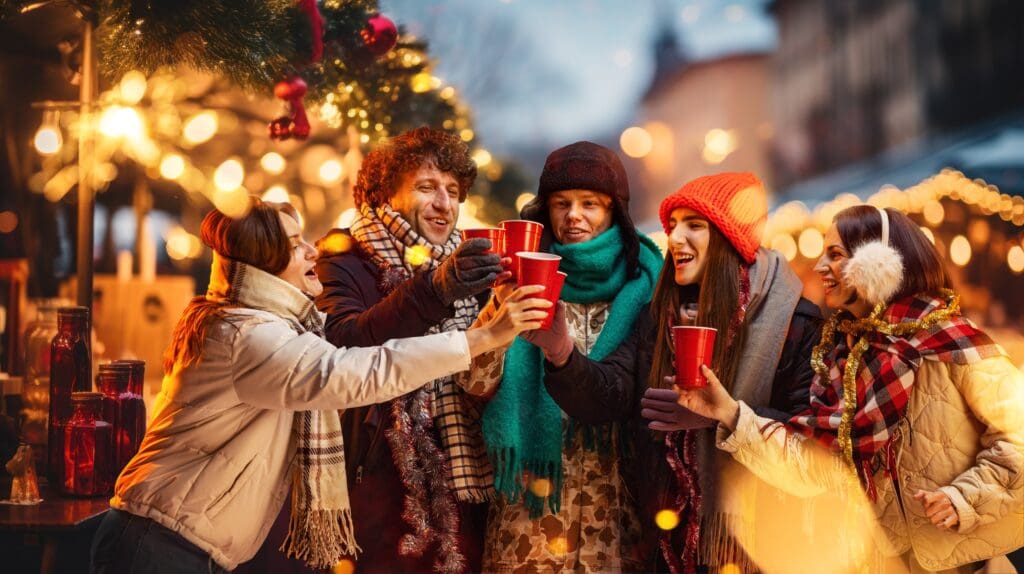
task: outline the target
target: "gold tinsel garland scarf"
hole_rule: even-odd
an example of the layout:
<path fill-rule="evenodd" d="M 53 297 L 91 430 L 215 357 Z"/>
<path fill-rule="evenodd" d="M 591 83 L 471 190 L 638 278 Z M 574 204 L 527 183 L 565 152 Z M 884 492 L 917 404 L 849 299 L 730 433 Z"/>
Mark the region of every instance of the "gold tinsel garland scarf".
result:
<path fill-rule="evenodd" d="M 869 496 L 872 492 L 872 459 L 889 444 L 896 426 L 905 415 L 918 369 L 923 359 L 966 365 L 990 357 L 1005 355 L 1005 351 L 961 314 L 958 294 L 944 289 L 939 297 L 920 294 L 895 301 L 887 307 L 879 303 L 867 318 L 854 319 L 847 313 L 837 312 L 824 325 L 821 342 L 812 352 L 812 364 L 817 374 L 811 386 L 810 409 L 791 419 L 790 425 L 840 452 L 845 463 L 856 472 Z M 848 338 L 856 342 L 849 348 Z"/>

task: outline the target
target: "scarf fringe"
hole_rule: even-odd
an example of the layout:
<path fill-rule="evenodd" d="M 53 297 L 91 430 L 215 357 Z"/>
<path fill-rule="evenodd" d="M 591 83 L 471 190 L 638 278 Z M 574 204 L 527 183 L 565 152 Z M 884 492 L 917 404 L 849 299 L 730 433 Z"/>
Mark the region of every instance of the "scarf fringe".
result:
<path fill-rule="evenodd" d="M 346 556 L 356 558 L 361 550 L 355 539 L 351 510 L 347 509 L 337 510 L 312 510 L 301 513 L 291 513 L 287 535 L 279 548 L 286 556 L 300 559 L 313 568 L 329 569 Z"/>
<path fill-rule="evenodd" d="M 758 568 L 752 561 L 732 532 L 736 525 L 737 517 L 721 513 L 702 516 L 699 550 L 699 563 L 710 567 L 719 568 L 729 564 L 735 565 L 739 572 L 746 573 L 758 572 Z M 748 535 L 753 535 L 752 528 L 746 528 Z"/>

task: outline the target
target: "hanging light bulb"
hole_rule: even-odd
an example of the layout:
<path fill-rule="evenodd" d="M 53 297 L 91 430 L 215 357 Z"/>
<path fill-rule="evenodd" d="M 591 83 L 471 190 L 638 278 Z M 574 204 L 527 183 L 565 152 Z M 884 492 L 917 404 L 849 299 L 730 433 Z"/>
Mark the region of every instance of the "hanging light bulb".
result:
<path fill-rule="evenodd" d="M 44 110 L 42 122 L 34 137 L 33 142 L 35 149 L 42 155 L 52 155 L 58 152 L 62 146 L 63 140 L 58 120 L 58 112 L 55 110 Z"/>

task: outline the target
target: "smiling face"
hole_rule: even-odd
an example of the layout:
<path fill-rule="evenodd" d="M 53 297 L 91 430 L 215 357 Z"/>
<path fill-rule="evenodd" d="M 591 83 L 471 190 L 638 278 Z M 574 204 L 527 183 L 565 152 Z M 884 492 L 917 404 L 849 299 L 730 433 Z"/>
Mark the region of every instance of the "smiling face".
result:
<path fill-rule="evenodd" d="M 704 216 L 689 208 L 681 207 L 673 210 L 668 217 L 669 232 L 668 237 L 668 248 L 675 266 L 675 281 L 678 286 L 698 284 L 703 277 L 708 257 L 708 249 L 710 238 L 710 224 Z"/>
<path fill-rule="evenodd" d="M 460 190 L 458 181 L 452 174 L 440 171 L 433 163 L 427 162 L 417 170 L 405 174 L 399 182 L 397 191 L 390 199 L 390 205 L 408 221 L 414 231 L 431 243 L 438 245 L 444 244 L 453 232 L 459 213 L 459 205 Z"/>
<path fill-rule="evenodd" d="M 824 237 L 825 249 L 814 268 L 821 278 L 825 293 L 825 302 L 828 307 L 836 310 L 845 309 L 857 317 L 865 317 L 871 312 L 871 305 L 858 296 L 855 289 L 843 281 L 843 271 L 851 255 L 850 250 L 842 243 L 837 227 L 834 223 L 828 230 Z"/>
<path fill-rule="evenodd" d="M 298 222 L 290 216 L 284 213 L 279 213 L 280 220 L 290 244 L 291 253 L 288 266 L 276 276 L 291 284 L 308 295 L 315 297 L 322 293 L 323 287 L 314 270 L 314 266 L 318 253 L 315 247 L 304 240 L 301 234 L 302 230 Z"/>
<path fill-rule="evenodd" d="M 610 228 L 612 224 L 612 198 L 605 194 L 588 190 L 563 190 L 552 193 L 548 200 L 549 215 L 555 239 L 562 244 L 577 244 L 591 240 Z"/>

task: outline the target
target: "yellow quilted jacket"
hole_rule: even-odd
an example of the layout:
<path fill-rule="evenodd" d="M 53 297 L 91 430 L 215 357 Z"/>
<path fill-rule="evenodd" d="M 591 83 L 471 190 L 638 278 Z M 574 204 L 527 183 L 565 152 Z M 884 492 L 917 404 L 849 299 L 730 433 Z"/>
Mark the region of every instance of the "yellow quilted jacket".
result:
<path fill-rule="evenodd" d="M 1000 555 L 1024 546 L 1024 376 L 1002 355 L 963 365 L 925 360 L 919 369 L 906 416 L 895 431 L 897 482 L 880 468 L 874 477 L 877 493 L 874 510 L 888 543 L 882 543 L 886 553 L 897 555 L 912 551 L 920 565 L 931 570 L 942 570 Z M 763 480 L 793 495 L 810 497 L 837 489 L 839 459 L 799 434 L 774 432 L 770 420 L 758 417 L 741 401 L 741 412 L 735 432 L 719 427 L 717 444 Z M 941 490 L 949 496 L 959 515 L 959 527 L 952 532 L 934 527 L 913 495 L 918 490 Z"/>

